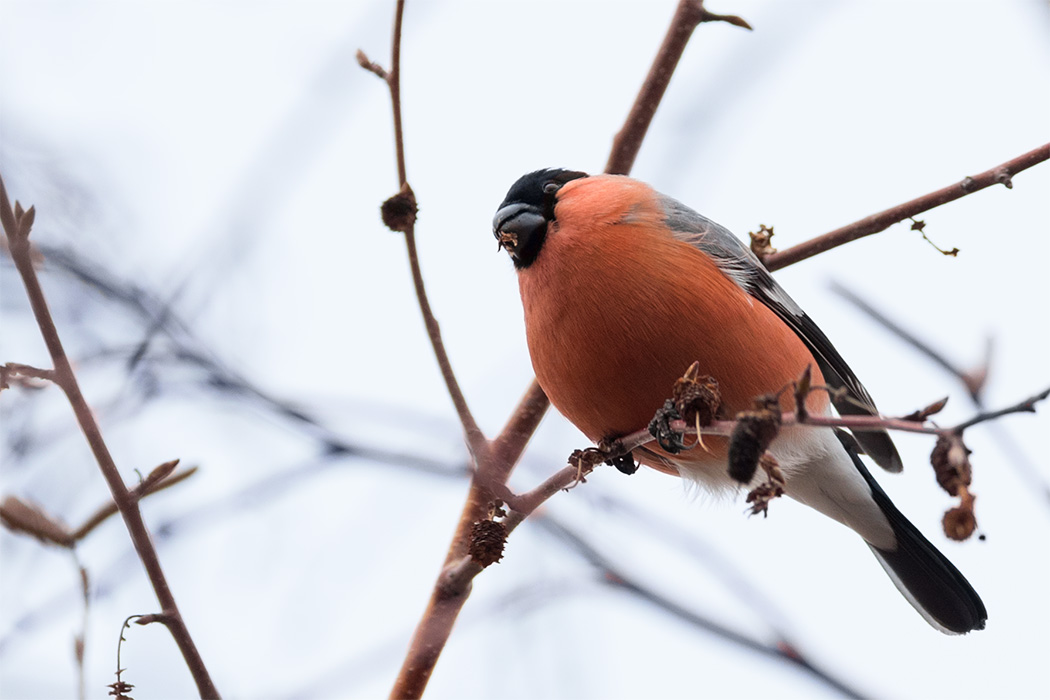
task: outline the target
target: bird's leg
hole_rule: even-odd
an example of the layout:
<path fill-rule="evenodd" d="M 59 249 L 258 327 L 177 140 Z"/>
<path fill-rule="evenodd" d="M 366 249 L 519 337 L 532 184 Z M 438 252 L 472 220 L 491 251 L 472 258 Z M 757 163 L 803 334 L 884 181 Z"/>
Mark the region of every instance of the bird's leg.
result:
<path fill-rule="evenodd" d="M 687 447 L 684 441 L 684 433 L 671 427 L 672 421 L 681 420 L 681 416 L 675 407 L 675 402 L 669 398 L 657 412 L 647 428 L 662 449 L 669 454 L 678 454 Z"/>

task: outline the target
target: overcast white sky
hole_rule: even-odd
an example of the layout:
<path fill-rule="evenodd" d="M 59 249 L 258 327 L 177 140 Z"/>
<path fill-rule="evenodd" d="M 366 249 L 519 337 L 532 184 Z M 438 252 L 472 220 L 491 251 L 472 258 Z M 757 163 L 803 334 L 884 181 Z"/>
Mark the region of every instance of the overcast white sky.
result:
<path fill-rule="evenodd" d="M 350 444 L 457 463 L 465 457 L 454 415 L 426 343 L 400 239 L 380 224 L 377 206 L 396 189 L 388 98 L 382 84 L 353 61 L 358 47 L 386 65 L 393 2 L 0 2 L 0 169 L 11 195 L 39 209 L 34 238 L 170 304 L 184 329 L 151 345 L 151 361 L 129 373 L 126 362 L 150 321 L 57 272 L 44 277 L 68 346 L 126 480 L 174 456 L 202 468 L 193 479 L 144 505 L 177 598 L 219 688 L 228 697 L 378 697 L 387 693 L 455 526 L 467 482 L 354 456 L 322 460 L 317 431 L 249 399 L 202 389 L 202 373 L 171 353 L 187 346 L 234 369 L 256 388 L 301 407 Z M 773 224 L 781 248 L 992 167 L 1050 140 L 1050 10 L 1045 2 L 719 0 L 710 9 L 745 16 L 755 32 L 719 24 L 700 27 L 682 61 L 633 173 L 742 235 Z M 941 636 L 909 608 L 853 533 L 793 503 L 775 502 L 767 519 L 745 518 L 742 500 L 692 498 L 675 479 L 643 471 L 628 479 L 608 468 L 550 503 L 550 513 L 578 528 L 592 545 L 665 596 L 762 641 L 772 639 L 765 616 L 723 584 L 707 558 L 673 540 L 661 523 L 732 563 L 775 607 L 798 645 L 814 662 L 871 697 L 1045 697 L 1050 620 L 1050 509 L 990 428 L 971 430 L 979 523 L 986 542 L 947 543 L 938 524 L 950 501 L 933 483 L 926 438 L 900 437 L 904 475 L 876 475 L 898 505 L 966 574 L 989 607 L 988 629 L 961 639 Z M 403 87 L 409 178 L 420 202 L 419 243 L 424 273 L 453 363 L 476 416 L 490 435 L 499 430 L 531 378 L 513 267 L 491 241 L 491 214 L 517 176 L 546 165 L 599 171 L 672 14 L 674 2 L 461 2 L 409 2 L 404 26 Z M 966 367 L 979 362 L 988 336 L 996 343 L 986 398 L 991 407 L 1013 403 L 1050 385 L 1047 271 L 1049 164 L 1016 176 L 1013 190 L 996 187 L 924 215 L 930 237 L 961 255 L 945 259 L 904 225 L 779 272 L 778 279 L 829 335 L 886 412 L 900 415 L 949 394 L 944 424 L 974 412 L 959 384 L 828 291 L 832 279 L 847 285 Z M 587 563 L 540 528 L 525 526 L 511 538 L 504 562 L 482 574 L 429 687 L 433 698 L 834 697 L 838 694 L 785 664 L 746 652 L 603 584 Z M 67 698 L 76 692 L 71 640 L 83 620 L 69 555 L 0 532 L 0 697 Z M 57 391 L 3 393 L 0 492 L 27 497 L 76 525 L 106 498 L 105 487 Z M 96 583 L 87 626 L 89 697 L 113 680 L 115 645 L 123 618 L 157 608 L 120 523 L 113 520 L 83 544 L 78 555 Z M 122 662 L 140 697 L 186 697 L 193 685 L 163 628 L 131 629 Z M 48 364 L 16 277 L 5 259 L 0 286 L 0 360 Z M 533 486 L 586 441 L 567 421 L 548 416 L 513 484 Z M 1050 409 L 1009 418 L 1000 426 L 1046 484 Z M 644 516 L 634 521 L 606 499 L 636 507 Z"/>

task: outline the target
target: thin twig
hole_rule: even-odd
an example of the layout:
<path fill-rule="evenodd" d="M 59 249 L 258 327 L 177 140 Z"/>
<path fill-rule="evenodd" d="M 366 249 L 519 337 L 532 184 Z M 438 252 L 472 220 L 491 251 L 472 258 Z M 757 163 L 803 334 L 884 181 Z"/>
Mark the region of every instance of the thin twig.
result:
<path fill-rule="evenodd" d="M 407 175 L 401 112 L 400 79 L 400 69 L 402 26 L 404 10 L 404 0 L 397 0 L 393 30 L 391 68 L 386 79 L 391 95 L 391 100 L 399 183 L 403 188 L 407 183 Z"/>
<path fill-rule="evenodd" d="M 86 699 L 86 673 L 84 664 L 85 648 L 90 609 L 90 581 L 88 571 L 80 562 L 74 549 L 72 558 L 77 567 L 80 581 L 80 589 L 83 609 L 81 629 L 75 636 L 74 642 L 75 658 L 77 666 L 78 688 L 78 698 L 82 700 Z"/>
<path fill-rule="evenodd" d="M 218 698 L 219 694 L 213 682 L 179 611 L 136 501 L 130 494 L 111 455 L 92 412 L 83 395 L 62 344 L 33 265 L 28 238 L 33 219 L 33 208 L 19 215 L 20 205 L 12 209 L 2 178 L 0 178 L 0 220 L 7 235 L 12 259 L 23 281 L 36 320 L 54 365 L 54 381 L 65 393 L 111 492 L 114 501 L 124 520 L 133 543 L 146 571 L 161 607 L 173 615 L 173 622 L 168 627 L 195 681 L 201 698 Z"/>
<path fill-rule="evenodd" d="M 510 533 L 535 511 L 540 506 L 558 492 L 567 489 L 579 481 L 581 474 L 579 469 L 575 466 L 569 465 L 554 473 L 538 486 L 525 494 L 514 495 L 506 501 L 511 510 L 504 522 Z"/>
<path fill-rule="evenodd" d="M 47 381 L 53 381 L 54 377 L 53 371 L 48 369 L 43 369 L 24 364 L 12 362 L 0 365 L 0 390 L 9 388 L 9 383 L 11 380 L 22 381 L 28 378 L 37 379 Z"/>
<path fill-rule="evenodd" d="M 149 495 L 166 489 L 188 478 L 197 472 L 197 467 L 192 467 L 153 482 L 144 481 L 129 492 L 132 498 L 139 500 Z M 116 504 L 112 500 L 101 507 L 93 514 L 76 530 L 72 534 L 73 541 L 78 541 L 82 539 L 110 517 L 118 512 Z"/>
<path fill-rule="evenodd" d="M 795 412 L 784 412 L 781 417 L 781 427 L 799 426 L 815 428 L 845 428 L 856 431 L 888 430 L 940 436 L 957 435 L 977 424 L 1014 413 L 1035 412 L 1035 404 L 1050 397 L 1050 387 L 1012 406 L 992 412 L 983 412 L 966 421 L 950 427 L 938 427 L 927 422 L 880 416 L 856 415 L 839 417 L 806 415 L 800 420 Z M 581 471 L 578 466 L 571 464 L 556 472 L 534 489 L 523 494 L 512 494 L 506 500 L 511 510 L 504 522 L 510 532 L 558 491 L 569 489 L 590 471 Z M 621 437 L 607 453 L 609 459 L 625 454 L 656 440 L 647 428 Z M 730 436 L 737 424 L 735 420 L 713 421 L 701 430 L 702 435 Z M 677 419 L 671 422 L 670 427 L 685 436 L 697 435 L 696 426 Z"/>
<path fill-rule="evenodd" d="M 12 533 L 24 533 L 34 537 L 43 542 L 71 549 L 75 546 L 75 541 L 68 527 L 58 519 L 45 512 L 40 506 L 9 495 L 0 500 L 0 522 Z"/>
<path fill-rule="evenodd" d="M 1035 412 L 1035 404 L 1048 398 L 1050 392 L 1048 388 L 1012 406 L 992 412 L 983 412 L 965 422 L 949 427 L 939 427 L 923 421 L 872 415 L 818 416 L 807 413 L 802 419 L 794 412 L 783 412 L 780 425 L 784 427 L 801 426 L 828 428 L 844 428 L 854 431 L 869 431 L 890 430 L 931 435 L 957 434 L 976 424 L 1014 413 Z M 609 452 L 610 457 L 626 453 L 650 442 L 655 439 L 646 428 L 627 435 L 616 441 L 616 450 Z M 733 420 L 714 421 L 700 431 L 705 435 L 730 436 L 738 422 Z M 680 420 L 671 421 L 671 427 L 685 435 L 696 435 L 695 426 Z"/>
<path fill-rule="evenodd" d="M 44 542 L 48 542 L 69 549 L 74 549 L 79 542 L 103 522 L 113 515 L 119 512 L 115 503 L 110 500 L 89 517 L 81 527 L 76 530 L 71 530 L 60 521 L 46 513 L 40 507 L 13 496 L 7 496 L 0 503 L 0 519 L 10 531 L 26 533 Z M 170 476 L 162 475 L 152 479 L 148 478 L 128 493 L 136 501 L 165 489 L 193 475 L 198 469 L 194 467 Z"/>
<path fill-rule="evenodd" d="M 478 463 L 486 461 L 490 445 L 473 416 L 453 370 L 441 336 L 440 328 L 429 302 L 422 275 L 414 233 L 416 204 L 414 194 L 408 182 L 402 122 L 400 84 L 401 46 L 404 0 L 397 0 L 393 30 L 390 71 L 386 71 L 359 50 L 356 59 L 362 67 L 383 79 L 389 89 L 393 117 L 396 159 L 400 192 L 384 204 L 384 220 L 387 225 L 403 233 L 415 291 L 429 339 L 443 378 L 464 431 L 468 447 Z M 392 223 L 386 206 L 395 203 L 396 224 Z"/>
<path fill-rule="evenodd" d="M 413 226 L 405 234 L 405 241 L 418 302 L 423 315 L 429 338 L 443 377 L 465 433 L 467 443 L 478 464 L 483 463 L 489 450 L 488 441 L 473 417 L 454 373 L 441 336 L 439 325 L 430 306 L 422 277 L 416 246 Z"/>
<path fill-rule="evenodd" d="M 999 183 L 1012 189 L 1012 176 L 1050 158 L 1050 144 L 1046 144 L 975 176 L 965 178 L 961 181 L 865 218 L 800 244 L 765 257 L 762 261 L 770 271 L 782 268 L 849 242 L 880 232 L 899 222 Z"/>
<path fill-rule="evenodd" d="M 490 466 L 490 445 L 474 419 L 453 371 L 440 332 L 440 328 L 429 303 L 422 276 L 414 233 L 416 205 L 415 198 L 407 179 L 401 109 L 400 82 L 400 53 L 404 7 L 404 0 L 398 0 L 396 4 L 391 53 L 391 68 L 384 78 L 390 92 L 395 136 L 395 146 L 400 192 L 384 204 L 384 221 L 392 228 L 403 232 L 415 290 L 429 338 L 443 378 L 460 420 L 478 473 L 484 473 Z M 421 697 L 457 616 L 469 593 L 469 587 L 452 593 L 438 582 L 411 643 L 402 668 L 391 692 L 391 697 Z M 466 546 L 467 529 L 486 506 L 486 491 L 477 487 L 478 480 L 474 478 L 446 562 Z M 370 65 L 359 55 L 359 63 L 378 75 L 383 74 Z"/>
<path fill-rule="evenodd" d="M 977 410 L 984 410 L 983 390 L 990 370 L 992 341 L 988 340 L 984 358 L 978 367 L 966 370 L 952 362 L 940 351 L 890 318 L 858 295 L 836 282 L 831 289 L 850 302 L 886 329 L 938 365 L 963 384 Z M 1050 504 L 1050 486 L 1031 459 L 1002 426 L 997 423 L 989 426 L 991 433 L 1007 456 L 1005 460 L 1027 484 L 1032 493 L 1041 494 L 1044 504 Z"/>
<path fill-rule="evenodd" d="M 1039 393 L 1032 396 L 1027 399 L 1007 408 L 989 412 L 983 412 L 972 418 L 954 427 L 953 432 L 961 433 L 964 430 L 977 424 L 996 419 L 1003 416 L 1016 413 L 1028 412 L 1035 413 L 1035 404 L 1050 397 L 1050 388 Z"/>

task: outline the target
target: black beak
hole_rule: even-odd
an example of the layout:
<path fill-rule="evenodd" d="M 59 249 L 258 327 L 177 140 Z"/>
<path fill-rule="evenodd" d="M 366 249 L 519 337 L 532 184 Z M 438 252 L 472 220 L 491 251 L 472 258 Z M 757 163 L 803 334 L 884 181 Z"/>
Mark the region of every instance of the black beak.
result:
<path fill-rule="evenodd" d="M 498 210 L 493 220 L 493 232 L 498 242 L 498 248 L 505 248 L 514 260 L 519 262 L 523 250 L 534 248 L 536 244 L 541 242 L 547 227 L 547 221 L 540 210 L 533 205 L 518 202 L 505 205 Z"/>

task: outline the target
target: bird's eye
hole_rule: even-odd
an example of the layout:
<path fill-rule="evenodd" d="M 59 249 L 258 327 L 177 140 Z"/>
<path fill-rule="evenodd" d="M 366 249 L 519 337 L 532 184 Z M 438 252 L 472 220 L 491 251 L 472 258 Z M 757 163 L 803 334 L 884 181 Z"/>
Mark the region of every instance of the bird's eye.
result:
<path fill-rule="evenodd" d="M 552 194 L 559 189 L 559 184 L 554 181 L 549 181 L 543 185 L 543 192 L 546 194 Z"/>

